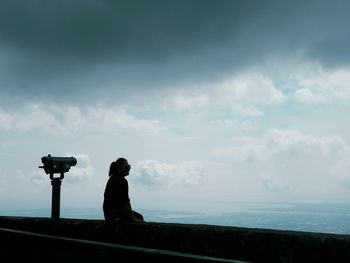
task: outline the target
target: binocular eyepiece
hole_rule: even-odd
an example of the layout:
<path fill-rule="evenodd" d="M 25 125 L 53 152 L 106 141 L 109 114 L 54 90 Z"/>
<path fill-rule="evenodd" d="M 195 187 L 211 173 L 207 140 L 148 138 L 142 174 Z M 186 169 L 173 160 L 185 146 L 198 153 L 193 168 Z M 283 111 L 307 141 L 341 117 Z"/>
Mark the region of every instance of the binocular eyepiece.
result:
<path fill-rule="evenodd" d="M 71 167 L 72 166 L 76 166 L 77 162 L 76 158 L 72 157 L 54 157 L 49 154 L 48 156 L 45 156 L 41 158 L 41 160 L 43 164 L 43 166 L 39 166 L 39 168 L 43 168 L 46 174 L 50 174 L 51 175 L 55 173 L 58 173 L 63 174 L 66 172 L 68 172 Z"/>

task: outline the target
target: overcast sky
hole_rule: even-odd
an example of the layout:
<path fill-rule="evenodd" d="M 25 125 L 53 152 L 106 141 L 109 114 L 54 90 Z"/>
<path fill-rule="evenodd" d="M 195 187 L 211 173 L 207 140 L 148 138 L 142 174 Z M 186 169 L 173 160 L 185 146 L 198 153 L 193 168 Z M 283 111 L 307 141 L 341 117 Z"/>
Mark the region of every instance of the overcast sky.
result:
<path fill-rule="evenodd" d="M 0 7 L 0 210 L 50 207 L 51 191 L 50 180 L 39 167 L 41 157 L 50 154 L 60 156 L 76 156 L 79 165 L 72 168 L 63 181 L 61 207 L 101 207 L 110 162 L 119 157 L 126 157 L 133 166 L 129 181 L 132 204 L 134 208 L 203 211 L 231 211 L 238 201 L 273 201 L 286 202 L 309 201 L 350 201 L 350 140 L 348 115 L 350 107 L 350 18 L 348 14 L 350 2 L 345 0 L 271 1 L 198 0 L 154 1 L 85 1 L 2 0 Z"/>

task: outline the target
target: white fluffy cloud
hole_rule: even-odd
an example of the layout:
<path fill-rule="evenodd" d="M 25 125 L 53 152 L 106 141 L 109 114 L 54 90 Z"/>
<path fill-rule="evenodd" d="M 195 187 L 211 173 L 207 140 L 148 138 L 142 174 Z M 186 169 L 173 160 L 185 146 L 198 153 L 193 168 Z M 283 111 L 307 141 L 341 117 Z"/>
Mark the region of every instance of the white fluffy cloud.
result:
<path fill-rule="evenodd" d="M 172 105 L 177 109 L 184 110 L 188 109 L 199 108 L 209 106 L 209 105 L 211 101 L 209 94 L 197 92 L 190 94 L 188 94 L 188 90 L 187 92 L 178 92 L 170 98 L 170 102 L 166 103 Z"/>
<path fill-rule="evenodd" d="M 116 127 L 126 129 L 130 129 L 143 132 L 150 132 L 157 133 L 166 130 L 166 127 L 160 123 L 161 122 L 157 120 L 136 118 L 136 116 L 129 114 L 123 109 L 119 109 L 113 110 L 105 108 L 90 108 L 86 115 L 86 123 L 93 123 L 97 121 L 105 127 L 109 129 L 113 129 Z"/>
<path fill-rule="evenodd" d="M 327 71 L 321 68 L 320 67 L 307 76 L 302 75 L 297 77 L 298 88 L 294 93 L 294 97 L 299 101 L 305 103 L 329 103 L 335 101 L 339 101 L 348 100 L 350 97 L 350 70 L 346 69 L 343 69 L 331 71 Z"/>
<path fill-rule="evenodd" d="M 76 158 L 77 160 L 77 165 L 71 168 L 69 172 L 65 178 L 67 182 L 74 183 L 80 183 L 85 181 L 90 177 L 92 176 L 93 172 L 93 166 L 92 168 L 90 157 L 86 154 L 69 154 L 68 152 L 67 156 L 72 156 Z"/>
<path fill-rule="evenodd" d="M 144 185 L 156 188 L 161 187 L 167 187 L 171 188 L 177 185 L 183 185 L 192 187 L 197 186 L 200 182 L 204 172 L 202 163 L 197 161 L 192 161 L 182 162 L 178 164 L 171 164 L 160 162 L 156 160 L 146 160 L 137 163 L 134 171 L 134 174 L 131 180 L 135 180 L 135 181 Z"/>
<path fill-rule="evenodd" d="M 252 74 L 245 73 L 223 83 L 222 92 L 224 93 L 226 98 L 234 103 L 244 103 L 264 105 L 270 105 L 270 104 L 283 102 L 285 98 L 284 94 L 276 88 L 272 80 L 263 75 L 254 73 Z"/>
<path fill-rule="evenodd" d="M 229 108 L 243 116 L 256 117 L 260 117 L 264 115 L 264 109 L 272 105 L 282 103 L 286 98 L 282 91 L 275 86 L 273 80 L 267 76 L 259 73 L 241 73 L 229 78 L 226 78 L 209 83 L 180 88 L 174 87 L 172 92 L 169 92 L 162 100 L 162 106 L 166 108 L 174 108 L 179 110 L 198 109 L 215 109 Z"/>
<path fill-rule="evenodd" d="M 32 183 L 37 184 L 43 184 L 47 182 L 47 180 L 49 180 L 47 175 L 45 174 L 43 170 L 39 170 L 33 170 L 29 172 L 29 179 Z"/>
<path fill-rule="evenodd" d="M 64 131 L 64 127 L 53 113 L 38 107 L 34 107 L 32 110 L 21 114 L 17 114 L 13 116 L 14 123 L 14 128 L 19 130 L 28 131 L 36 129 L 43 130 L 47 131 L 51 133 L 59 133 Z"/>
<path fill-rule="evenodd" d="M 244 73 L 233 78 L 224 82 L 219 90 L 221 95 L 221 99 L 225 104 L 230 106 L 236 112 L 244 116 L 255 117 L 260 117 L 264 115 L 264 108 L 275 104 L 282 103 L 287 97 L 278 89 L 276 87 L 271 79 L 263 75 L 255 73 L 247 74 L 249 73 Z"/>
<path fill-rule="evenodd" d="M 267 157 L 273 154 L 277 154 L 284 152 L 291 155 L 310 154 L 314 154 L 316 151 L 320 157 L 327 158 L 339 158 L 349 151 L 349 147 L 346 141 L 338 136 L 319 137 L 310 135 L 306 135 L 297 130 L 284 130 L 272 129 L 265 134 L 262 138 L 252 138 L 246 137 L 240 138 L 236 138 L 232 146 L 223 147 L 215 149 L 213 153 L 219 155 L 226 154 L 230 154 L 236 158 L 242 160 L 266 160 Z"/>
<path fill-rule="evenodd" d="M 302 133 L 296 130 L 280 130 L 274 129 L 267 132 L 262 138 L 238 138 L 233 141 L 231 145 L 215 149 L 213 152 L 214 156 L 228 156 L 240 165 L 254 168 L 251 175 L 260 178 L 263 186 L 266 190 L 273 191 L 281 191 L 305 187 L 317 187 L 326 189 L 328 185 L 334 183 L 348 187 L 350 180 L 350 176 L 348 172 L 350 160 L 350 147 L 348 142 L 338 136 L 324 136 L 324 137 L 308 135 Z"/>
<path fill-rule="evenodd" d="M 0 110 L 0 130 L 8 130 L 12 128 L 13 124 L 13 119 L 11 115 L 7 113 Z"/>
<path fill-rule="evenodd" d="M 0 130 L 13 130 L 22 131 L 41 130 L 53 134 L 60 134 L 67 135 L 82 130 L 90 129 L 97 130 L 109 130 L 128 129 L 134 131 L 143 132 L 158 133 L 167 129 L 160 121 L 156 120 L 140 118 L 128 113 L 124 109 L 97 107 L 87 107 L 83 108 L 75 106 L 60 107 L 56 106 L 45 107 L 44 105 L 27 105 L 18 111 L 9 113 L 9 112 L 0 111 Z"/>
<path fill-rule="evenodd" d="M 293 99 L 297 102 L 310 104 L 315 103 L 329 103 L 339 101 L 345 101 L 350 99 L 350 70 L 346 68 L 334 70 L 324 69 L 321 65 L 309 62 L 303 62 L 298 69 L 292 68 L 288 74 L 284 73 L 283 82 L 278 75 L 265 74 L 263 69 L 244 72 L 225 79 L 198 87 L 190 87 L 187 89 L 180 89 L 175 92 L 170 92 L 167 97 L 163 100 L 163 104 L 178 109 L 211 108 L 229 107 L 241 115 L 251 117 L 262 117 L 266 108 L 278 104 L 284 103 L 289 99 Z"/>

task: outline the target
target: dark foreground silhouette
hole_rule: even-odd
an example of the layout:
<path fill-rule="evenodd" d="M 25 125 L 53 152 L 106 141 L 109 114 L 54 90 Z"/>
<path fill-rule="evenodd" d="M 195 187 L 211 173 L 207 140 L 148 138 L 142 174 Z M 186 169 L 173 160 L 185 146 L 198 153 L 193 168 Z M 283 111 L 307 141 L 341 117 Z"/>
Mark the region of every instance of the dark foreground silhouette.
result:
<path fill-rule="evenodd" d="M 125 158 L 118 158 L 117 160 L 111 163 L 109 173 L 109 178 L 106 185 L 104 195 L 103 209 L 104 213 L 105 220 L 108 222 L 135 222 L 140 223 L 144 222 L 144 218 L 139 212 L 133 211 L 130 203 L 128 182 L 125 177 L 129 175 L 130 170 L 131 166 Z"/>

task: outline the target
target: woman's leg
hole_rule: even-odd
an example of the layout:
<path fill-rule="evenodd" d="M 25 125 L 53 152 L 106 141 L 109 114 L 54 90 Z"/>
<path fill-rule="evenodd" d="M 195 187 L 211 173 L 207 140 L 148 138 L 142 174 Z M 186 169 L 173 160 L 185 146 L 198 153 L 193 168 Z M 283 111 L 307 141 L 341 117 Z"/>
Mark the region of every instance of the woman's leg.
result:
<path fill-rule="evenodd" d="M 132 211 L 135 217 L 139 219 L 144 220 L 143 216 L 139 213 L 135 211 Z"/>

